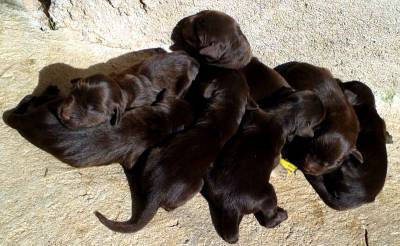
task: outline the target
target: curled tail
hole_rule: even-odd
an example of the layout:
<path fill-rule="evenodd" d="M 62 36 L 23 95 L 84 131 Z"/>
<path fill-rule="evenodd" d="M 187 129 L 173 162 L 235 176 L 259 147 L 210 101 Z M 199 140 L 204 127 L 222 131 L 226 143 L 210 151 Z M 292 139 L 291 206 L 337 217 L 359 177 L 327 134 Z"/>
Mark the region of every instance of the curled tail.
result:
<path fill-rule="evenodd" d="M 156 199 L 151 196 L 147 195 L 146 197 L 143 196 L 139 188 L 140 184 L 137 183 L 132 172 L 126 168 L 123 168 L 129 185 L 132 202 L 132 214 L 131 219 L 123 222 L 114 221 L 107 219 L 104 215 L 97 211 L 95 213 L 96 217 L 100 220 L 101 223 L 110 229 L 117 232 L 126 233 L 132 233 L 138 231 L 148 224 L 155 215 L 159 207 L 160 202 Z"/>
<path fill-rule="evenodd" d="M 126 233 L 131 233 L 136 232 L 140 230 L 150 222 L 150 221 L 155 215 L 159 207 L 159 203 L 152 201 L 137 209 L 136 214 L 132 215 L 132 218 L 126 221 L 121 222 L 117 221 L 113 221 L 106 218 L 104 215 L 97 211 L 95 213 L 96 217 L 100 220 L 101 223 L 110 229 L 117 232 Z"/>

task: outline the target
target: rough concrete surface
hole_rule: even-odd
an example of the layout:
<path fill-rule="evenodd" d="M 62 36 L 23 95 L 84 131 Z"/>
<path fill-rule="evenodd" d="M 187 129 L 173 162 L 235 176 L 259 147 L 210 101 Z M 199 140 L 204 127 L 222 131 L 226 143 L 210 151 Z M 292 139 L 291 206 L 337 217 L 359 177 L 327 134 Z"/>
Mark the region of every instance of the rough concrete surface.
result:
<path fill-rule="evenodd" d="M 53 0 L 50 6 L 31 0 L 0 0 L 0 112 L 12 107 L 24 96 L 32 92 L 39 83 L 64 83 L 72 78 L 99 71 L 108 71 L 135 62 L 138 58 L 135 54 L 121 55 L 144 48 L 166 47 L 170 44 L 169 35 L 174 25 L 180 18 L 204 9 L 223 10 L 237 19 L 252 45 L 255 55 L 270 66 L 297 59 L 330 68 L 334 75 L 345 80 L 357 79 L 366 82 L 375 92 L 379 111 L 386 121 L 395 143 L 387 146 L 389 155 L 389 168 L 386 185 L 374 203 L 350 211 L 340 212 L 328 208 L 316 195 L 300 173 L 289 177 L 279 171 L 272 179 L 281 206 L 288 210 L 289 219 L 273 230 L 260 227 L 253 216 L 246 216 L 240 227 L 240 245 L 366 245 L 366 231 L 369 245 L 400 245 L 400 167 L 399 163 L 400 119 L 400 2 L 388 0 L 354 1 L 281 0 L 201 1 L 99 0 L 95 1 Z M 121 234 L 112 232 L 100 224 L 92 212 L 98 210 L 111 218 L 122 220 L 130 216 L 130 200 L 128 188 L 121 168 L 117 165 L 83 169 L 71 168 L 30 144 L 0 120 L 0 184 L 0 245 L 129 245 L 220 245 L 225 243 L 217 236 L 212 226 L 206 202 L 199 196 L 172 212 L 160 211 L 146 228 L 135 234 Z"/>

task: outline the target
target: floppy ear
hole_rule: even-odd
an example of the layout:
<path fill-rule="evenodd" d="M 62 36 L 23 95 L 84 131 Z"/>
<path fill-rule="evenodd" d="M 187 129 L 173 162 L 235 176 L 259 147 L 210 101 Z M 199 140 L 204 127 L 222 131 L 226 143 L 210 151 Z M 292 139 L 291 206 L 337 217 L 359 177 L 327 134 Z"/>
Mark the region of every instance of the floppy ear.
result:
<path fill-rule="evenodd" d="M 364 161 L 362 154 L 356 149 L 353 149 L 350 154 L 352 156 L 356 159 L 361 163 L 365 162 Z"/>
<path fill-rule="evenodd" d="M 218 60 L 222 57 L 223 53 L 223 49 L 222 49 L 221 45 L 220 45 L 216 43 L 212 43 L 211 45 L 200 50 L 199 53 L 207 58 L 212 61 L 214 61 Z"/>
<path fill-rule="evenodd" d="M 346 98 L 350 104 L 354 106 L 354 105 L 358 105 L 361 103 L 358 100 L 358 96 L 353 92 L 347 89 L 343 89 L 345 90 L 343 92 Z"/>
<path fill-rule="evenodd" d="M 188 66 L 186 74 L 182 76 L 182 77 L 178 79 L 175 85 L 175 93 L 177 98 L 182 98 L 184 97 L 198 74 L 200 65 L 195 60 L 191 60 Z"/>
<path fill-rule="evenodd" d="M 114 112 L 111 118 L 110 123 L 113 126 L 118 125 L 120 123 L 122 115 L 121 109 L 122 108 L 118 106 L 114 108 Z"/>
<path fill-rule="evenodd" d="M 127 104 L 127 99 L 124 93 L 121 92 L 118 102 L 114 102 L 112 106 L 114 109 L 113 115 L 110 121 L 111 125 L 118 125 L 121 119 L 123 114 L 126 110 Z"/>
<path fill-rule="evenodd" d="M 312 128 L 310 127 L 304 127 L 299 129 L 298 129 L 296 133 L 297 136 L 304 137 L 310 137 L 310 138 L 314 137 L 314 132 Z"/>

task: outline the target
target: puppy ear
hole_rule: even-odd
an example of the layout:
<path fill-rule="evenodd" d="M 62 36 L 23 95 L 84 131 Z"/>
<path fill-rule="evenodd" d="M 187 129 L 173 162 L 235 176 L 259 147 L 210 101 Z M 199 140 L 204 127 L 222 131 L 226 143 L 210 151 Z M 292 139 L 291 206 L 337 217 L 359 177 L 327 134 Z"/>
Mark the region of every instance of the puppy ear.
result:
<path fill-rule="evenodd" d="M 183 98 L 186 94 L 196 77 L 199 71 L 200 66 L 198 62 L 194 60 L 190 60 L 187 70 L 186 74 L 182 77 L 177 80 L 175 87 L 175 93 L 177 96 L 177 98 Z"/>
<path fill-rule="evenodd" d="M 114 113 L 111 118 L 110 123 L 113 126 L 118 125 L 120 123 L 122 115 L 121 109 L 122 108 L 118 106 L 114 108 Z"/>
<path fill-rule="evenodd" d="M 314 137 L 314 132 L 312 128 L 310 127 L 304 127 L 299 129 L 298 129 L 296 133 L 297 136 L 303 137 L 307 137 L 311 138 Z"/>
<path fill-rule="evenodd" d="M 250 110 L 250 111 L 258 109 L 259 107 L 258 105 L 253 98 L 250 97 L 247 99 L 246 110 Z"/>
<path fill-rule="evenodd" d="M 353 149 L 350 154 L 352 156 L 356 159 L 361 163 L 365 162 L 364 161 L 362 154 L 356 149 Z"/>
<path fill-rule="evenodd" d="M 222 47 L 220 47 L 220 45 L 216 43 L 212 43 L 211 45 L 200 50 L 199 53 L 207 58 L 207 60 L 213 61 L 217 61 L 218 60 L 222 57 L 223 51 Z"/>
<path fill-rule="evenodd" d="M 343 89 L 345 90 L 343 92 L 346 98 L 350 104 L 354 106 L 355 105 L 359 105 L 360 103 L 358 99 L 358 96 L 353 92 L 347 89 Z"/>

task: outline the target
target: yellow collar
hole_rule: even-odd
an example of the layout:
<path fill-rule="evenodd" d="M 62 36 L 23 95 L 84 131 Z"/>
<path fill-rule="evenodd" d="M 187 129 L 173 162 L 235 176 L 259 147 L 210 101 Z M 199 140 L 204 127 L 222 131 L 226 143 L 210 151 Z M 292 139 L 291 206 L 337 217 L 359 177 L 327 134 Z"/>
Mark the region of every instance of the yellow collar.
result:
<path fill-rule="evenodd" d="M 284 167 L 290 175 L 291 174 L 292 174 L 296 172 L 297 168 L 295 165 L 286 160 L 281 157 L 280 160 L 280 165 Z"/>

